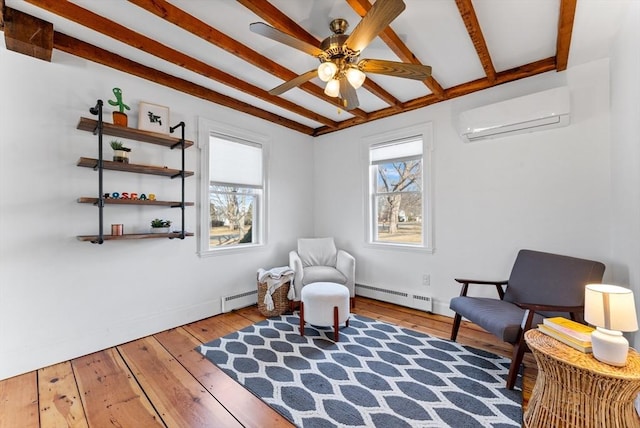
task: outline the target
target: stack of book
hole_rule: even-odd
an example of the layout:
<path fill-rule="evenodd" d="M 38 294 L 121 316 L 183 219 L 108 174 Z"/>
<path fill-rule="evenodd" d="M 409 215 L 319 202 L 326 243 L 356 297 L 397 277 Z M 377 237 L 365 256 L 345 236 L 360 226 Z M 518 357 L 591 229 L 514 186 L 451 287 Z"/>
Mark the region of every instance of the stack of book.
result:
<path fill-rule="evenodd" d="M 595 329 L 592 327 L 561 317 L 544 318 L 543 323 L 538 325 L 538 329 L 542 332 L 584 353 L 592 353 L 591 334 Z"/>

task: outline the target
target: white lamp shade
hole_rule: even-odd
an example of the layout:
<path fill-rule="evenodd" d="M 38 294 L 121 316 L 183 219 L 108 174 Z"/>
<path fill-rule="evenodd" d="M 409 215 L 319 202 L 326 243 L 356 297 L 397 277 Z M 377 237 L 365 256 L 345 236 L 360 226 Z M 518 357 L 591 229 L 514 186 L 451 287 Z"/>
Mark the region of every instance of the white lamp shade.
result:
<path fill-rule="evenodd" d="M 638 330 L 638 324 L 636 314 L 634 296 L 632 290 L 620 286 L 605 284 L 588 284 L 585 290 L 585 319 L 588 323 L 608 330 L 630 332 Z"/>
<path fill-rule="evenodd" d="M 356 89 L 360 88 L 366 79 L 366 75 L 361 70 L 351 67 L 346 72 L 346 76 L 350 84 Z"/>
<path fill-rule="evenodd" d="M 327 96 L 334 97 L 338 97 L 338 96 L 340 92 L 340 84 L 338 80 L 334 79 L 331 79 L 327 84 L 325 88 L 324 92 Z"/>
<path fill-rule="evenodd" d="M 332 79 L 337 71 L 337 65 L 332 62 L 324 62 L 319 65 L 317 70 L 318 76 L 322 81 L 327 82 Z"/>

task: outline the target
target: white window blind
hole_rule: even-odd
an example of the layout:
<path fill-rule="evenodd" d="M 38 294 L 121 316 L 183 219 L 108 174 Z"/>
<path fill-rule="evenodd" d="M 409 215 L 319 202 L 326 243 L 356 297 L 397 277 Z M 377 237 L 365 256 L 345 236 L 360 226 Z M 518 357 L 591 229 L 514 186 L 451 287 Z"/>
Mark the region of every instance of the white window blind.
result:
<path fill-rule="evenodd" d="M 210 138 L 210 149 L 209 180 L 212 182 L 242 185 L 250 187 L 261 187 L 263 178 L 262 163 L 262 147 L 258 144 L 246 142 L 232 141 L 227 137 L 224 139 L 211 135 Z"/>
<path fill-rule="evenodd" d="M 370 152 L 370 161 L 372 165 L 396 161 L 403 161 L 418 158 L 422 156 L 422 152 L 423 142 L 421 138 L 412 138 L 412 139 L 393 142 L 376 145 L 371 147 Z"/>

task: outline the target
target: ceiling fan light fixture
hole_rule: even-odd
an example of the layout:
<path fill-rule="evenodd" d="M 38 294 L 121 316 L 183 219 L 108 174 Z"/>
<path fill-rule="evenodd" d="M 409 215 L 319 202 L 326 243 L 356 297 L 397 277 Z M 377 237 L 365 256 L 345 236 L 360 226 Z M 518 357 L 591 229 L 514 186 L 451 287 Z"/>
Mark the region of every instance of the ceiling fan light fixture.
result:
<path fill-rule="evenodd" d="M 332 80 L 328 81 L 324 91 L 325 94 L 330 97 L 338 97 L 340 92 L 340 84 L 338 80 L 336 79 L 330 79 Z"/>
<path fill-rule="evenodd" d="M 337 65 L 332 62 L 329 61 L 321 63 L 318 67 L 317 72 L 318 72 L 318 76 L 322 81 L 327 82 L 331 80 L 335 75 L 337 71 Z"/>
<path fill-rule="evenodd" d="M 362 71 L 357 68 L 350 67 L 346 72 L 347 79 L 354 89 L 360 88 L 366 79 L 366 75 Z"/>

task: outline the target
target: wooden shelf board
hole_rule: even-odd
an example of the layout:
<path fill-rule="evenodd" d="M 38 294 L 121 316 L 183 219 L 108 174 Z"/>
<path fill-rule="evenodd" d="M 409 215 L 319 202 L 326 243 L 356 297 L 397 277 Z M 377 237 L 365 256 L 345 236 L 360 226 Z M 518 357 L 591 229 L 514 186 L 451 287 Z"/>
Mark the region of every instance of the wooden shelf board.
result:
<path fill-rule="evenodd" d="M 134 240 L 138 239 L 171 238 L 171 239 L 180 237 L 180 232 L 172 232 L 170 233 L 157 233 L 135 234 L 111 235 L 103 235 L 103 241 L 112 240 Z M 98 240 L 98 235 L 81 235 L 76 238 L 81 241 L 88 241 L 92 242 Z M 186 232 L 185 235 L 187 237 L 194 236 L 193 232 Z"/>
<path fill-rule="evenodd" d="M 116 199 L 108 198 L 104 200 L 105 204 L 128 205 L 144 205 L 159 206 L 180 207 L 181 203 L 180 201 L 169 201 L 151 200 L 129 199 Z M 93 197 L 81 197 L 76 201 L 79 203 L 97 204 L 99 198 Z M 194 202 L 185 202 L 185 206 L 194 206 Z"/>
<path fill-rule="evenodd" d="M 103 134 L 118 137 L 125 138 L 148 143 L 164 146 L 170 148 L 181 142 L 180 139 L 175 137 L 164 134 L 141 130 L 133 128 L 117 126 L 110 123 L 103 122 Z M 76 129 L 97 133 L 98 121 L 90 118 L 81 117 Z M 194 143 L 189 140 L 185 140 L 185 148 L 191 147 Z"/>
<path fill-rule="evenodd" d="M 168 177 L 173 177 L 180 176 L 181 170 L 157 166 L 136 164 L 117 162 L 103 160 L 103 169 L 110 170 L 129 172 L 144 174 L 156 175 Z M 85 167 L 95 169 L 97 169 L 98 159 L 92 158 L 80 157 L 78 161 L 77 166 Z M 193 176 L 193 171 L 184 171 L 185 177 Z"/>

